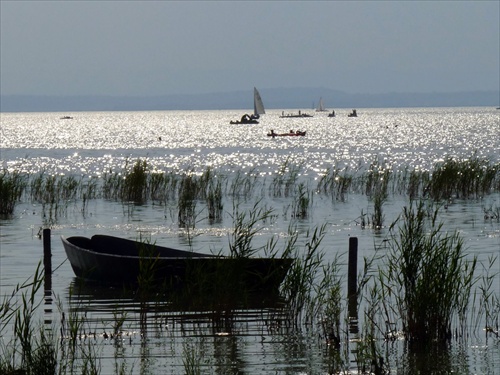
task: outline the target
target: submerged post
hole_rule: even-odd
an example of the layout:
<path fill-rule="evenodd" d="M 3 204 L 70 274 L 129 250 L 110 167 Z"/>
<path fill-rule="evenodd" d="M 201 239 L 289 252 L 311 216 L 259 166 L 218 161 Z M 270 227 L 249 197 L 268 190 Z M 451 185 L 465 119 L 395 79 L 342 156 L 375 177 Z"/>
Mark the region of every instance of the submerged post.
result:
<path fill-rule="evenodd" d="M 348 270 L 348 309 L 349 317 L 357 319 L 357 261 L 358 245 L 358 241 L 357 237 L 350 237 L 349 240 Z"/>

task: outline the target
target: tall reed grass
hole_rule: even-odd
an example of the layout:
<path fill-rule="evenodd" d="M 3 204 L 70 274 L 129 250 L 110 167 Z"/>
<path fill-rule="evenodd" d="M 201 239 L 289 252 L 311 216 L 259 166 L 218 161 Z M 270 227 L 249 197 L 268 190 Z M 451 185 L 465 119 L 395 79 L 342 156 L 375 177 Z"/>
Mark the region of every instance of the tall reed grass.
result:
<path fill-rule="evenodd" d="M 26 188 L 27 182 L 26 183 L 27 178 L 19 173 L 17 172 L 10 172 L 4 169 L 0 174 L 0 215 L 10 215 L 14 213 L 15 206 L 20 200 Z"/>
<path fill-rule="evenodd" d="M 430 217 L 424 202 L 412 203 L 409 207 L 405 207 L 402 216 L 402 223 L 398 228 L 395 223 L 391 227 L 390 248 L 386 259 L 387 263 L 380 273 L 380 282 L 384 291 L 384 296 L 393 299 L 395 308 L 385 319 L 392 323 L 402 322 L 402 331 L 409 342 L 425 346 L 435 342 L 448 342 L 452 337 L 452 320 L 457 319 L 462 326 L 466 324 L 465 316 L 468 306 L 472 288 L 476 281 L 474 274 L 478 260 L 474 257 L 470 259 L 466 257 L 463 240 L 458 233 L 448 233 L 443 230 L 443 225 L 436 222 L 438 209 Z"/>
<path fill-rule="evenodd" d="M 494 189 L 498 189 L 498 185 L 500 169 L 500 165 L 491 165 L 488 160 L 479 158 L 477 155 L 474 155 L 467 159 L 456 159 L 448 157 L 442 162 L 435 165 L 434 169 L 431 174 L 431 178 L 426 189 L 429 196 L 435 200 L 458 198 L 466 199 L 472 197 L 484 196 L 489 193 Z"/>

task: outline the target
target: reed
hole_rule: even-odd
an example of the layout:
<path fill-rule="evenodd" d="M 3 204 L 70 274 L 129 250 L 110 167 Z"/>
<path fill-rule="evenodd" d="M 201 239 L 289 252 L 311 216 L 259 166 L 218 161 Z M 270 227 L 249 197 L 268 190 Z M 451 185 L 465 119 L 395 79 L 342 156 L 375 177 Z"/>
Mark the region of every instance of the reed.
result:
<path fill-rule="evenodd" d="M 432 172 L 431 177 L 426 190 L 430 197 L 435 200 L 439 200 L 453 198 L 461 198 L 466 199 L 472 197 L 477 197 L 487 194 L 494 188 L 500 177 L 500 165 L 491 165 L 489 161 L 485 159 L 480 159 L 475 153 L 470 159 L 455 159 L 448 156 L 443 162 L 436 164 Z"/>
<path fill-rule="evenodd" d="M 258 176 L 257 172 L 253 169 L 245 173 L 241 170 L 237 170 L 233 176 L 232 176 L 228 194 L 233 197 L 242 197 L 243 199 L 247 199 L 251 198 L 254 194 Z"/>
<path fill-rule="evenodd" d="M 293 192 L 294 187 L 297 181 L 299 175 L 300 167 L 298 166 L 291 165 L 289 157 L 280 168 L 275 175 L 269 188 L 271 196 L 275 197 L 279 197 L 283 196 L 286 197 L 290 196 Z"/>
<path fill-rule="evenodd" d="M 303 182 L 298 185 L 298 191 L 293 203 L 292 214 L 294 218 L 304 219 L 308 217 L 310 208 L 312 203 L 312 195 L 307 188 Z"/>
<path fill-rule="evenodd" d="M 200 349 L 189 343 L 183 344 L 183 354 L 182 359 L 184 370 L 186 375 L 202 375 L 202 364 L 203 354 Z"/>
<path fill-rule="evenodd" d="M 273 210 L 265 207 L 259 207 L 260 203 L 258 200 L 250 210 L 241 212 L 236 204 L 233 208 L 233 215 L 232 215 L 234 228 L 229 245 L 230 255 L 234 258 L 248 258 L 257 252 L 262 249 L 253 247 L 252 242 L 253 238 L 263 229 L 258 224 L 270 218 L 272 214 Z"/>
<path fill-rule="evenodd" d="M 126 172 L 123 178 L 123 183 L 121 187 L 120 196 L 121 200 L 124 201 L 133 202 L 137 204 L 142 204 L 146 202 L 148 197 L 147 195 L 148 179 L 148 166 L 147 161 L 138 159 L 133 166 L 131 170 Z"/>
<path fill-rule="evenodd" d="M 7 170 L 3 170 L 0 174 L 0 215 L 10 215 L 14 213 L 15 207 L 20 200 L 26 188 L 26 178 L 17 172 L 8 172 Z"/>
<path fill-rule="evenodd" d="M 479 310 L 476 319 L 476 326 L 481 318 L 484 317 L 484 329 L 487 334 L 491 333 L 497 337 L 499 337 L 500 317 L 500 297 L 494 293 L 494 283 L 498 276 L 499 271 L 493 272 L 492 274 L 492 270 L 495 269 L 495 265 L 499 260 L 497 256 L 490 256 L 488 259 L 488 263 L 486 266 L 481 264 L 483 268 L 481 274 L 481 282 L 478 288 L 479 290 Z"/>
<path fill-rule="evenodd" d="M 402 321 L 402 330 L 410 343 L 416 343 L 424 346 L 434 342 L 447 342 L 451 339 L 452 321 L 455 316 L 464 325 L 464 313 L 467 309 L 471 289 L 475 282 L 474 273 L 476 266 L 476 257 L 470 260 L 465 257 L 462 240 L 458 233 L 449 234 L 443 231 L 442 224 L 436 223 L 437 211 L 429 218 L 423 202 L 416 204 L 412 202 L 410 206 L 404 208 L 402 216 L 403 223 L 396 229 L 396 222 L 390 227 L 390 250 L 387 255 L 386 267 L 381 273 L 381 283 L 386 289 L 383 293 L 387 296 L 394 296 L 399 316 L 387 320 L 394 322 Z"/>
<path fill-rule="evenodd" d="M 222 220 L 223 206 L 222 198 L 223 199 L 221 182 L 219 181 L 215 182 L 211 181 L 208 187 L 208 192 L 206 197 L 208 212 L 208 216 L 210 223 L 219 222 Z"/>
<path fill-rule="evenodd" d="M 103 174 L 102 192 L 104 199 L 114 199 L 114 200 L 118 199 L 120 195 L 120 191 L 122 190 L 123 178 L 122 173 L 114 172 L 110 171 Z"/>
<path fill-rule="evenodd" d="M 157 172 L 149 174 L 149 195 L 152 200 L 160 202 L 164 204 L 170 200 L 174 200 L 176 196 L 177 186 L 180 177 L 172 172 L 164 173 Z"/>
<path fill-rule="evenodd" d="M 199 190 L 199 186 L 198 182 L 196 178 L 193 174 L 187 174 L 183 176 L 180 182 L 178 196 L 178 217 L 179 227 L 194 228 L 195 223 L 197 214 L 196 211 L 196 203 L 198 195 Z"/>
<path fill-rule="evenodd" d="M 372 222 L 373 228 L 378 229 L 382 228 L 384 222 L 384 218 L 382 206 L 386 202 L 387 198 L 387 194 L 385 190 L 379 186 L 376 190 L 372 198 L 374 207 L 374 212 L 372 215 Z"/>
<path fill-rule="evenodd" d="M 31 195 L 31 200 L 50 205 L 55 205 L 62 201 L 66 201 L 75 200 L 78 196 L 78 190 L 81 189 L 81 181 L 79 181 L 73 176 L 68 176 L 46 175 L 45 172 L 42 172 L 32 180 L 30 187 Z"/>
<path fill-rule="evenodd" d="M 282 287 L 282 292 L 287 302 L 290 318 L 295 325 L 299 325 L 302 320 L 311 322 L 317 309 L 316 301 L 314 297 L 314 292 L 318 274 L 322 267 L 324 253 L 319 250 L 320 244 L 325 234 L 325 225 L 315 229 L 312 233 L 308 231 L 306 235 L 307 240 L 304 251 L 300 252 L 294 247 L 298 238 L 298 234 L 293 228 L 289 228 L 289 249 L 295 248 L 295 260 L 284 281 Z"/>
<path fill-rule="evenodd" d="M 318 182 L 317 187 L 317 191 L 322 193 L 326 195 L 331 195 L 332 199 L 337 199 L 341 201 L 345 201 L 347 195 L 352 186 L 354 176 L 350 174 L 347 167 L 342 171 L 338 168 L 332 168 L 325 171 L 322 175 Z"/>

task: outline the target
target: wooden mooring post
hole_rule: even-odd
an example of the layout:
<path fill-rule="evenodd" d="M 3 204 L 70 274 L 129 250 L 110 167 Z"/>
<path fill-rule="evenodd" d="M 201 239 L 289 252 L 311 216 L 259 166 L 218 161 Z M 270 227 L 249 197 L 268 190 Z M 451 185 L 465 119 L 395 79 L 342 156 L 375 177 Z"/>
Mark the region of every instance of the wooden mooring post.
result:
<path fill-rule="evenodd" d="M 52 258 L 51 251 L 51 231 L 48 227 L 43 230 L 43 247 L 44 257 L 43 261 L 44 265 L 44 285 L 45 295 L 51 295 L 52 289 L 52 269 L 51 256 Z"/>
<path fill-rule="evenodd" d="M 357 268 L 358 246 L 358 237 L 350 237 L 349 240 L 348 268 L 348 309 L 349 317 L 357 320 L 358 316 L 357 298 L 358 294 L 357 287 Z"/>

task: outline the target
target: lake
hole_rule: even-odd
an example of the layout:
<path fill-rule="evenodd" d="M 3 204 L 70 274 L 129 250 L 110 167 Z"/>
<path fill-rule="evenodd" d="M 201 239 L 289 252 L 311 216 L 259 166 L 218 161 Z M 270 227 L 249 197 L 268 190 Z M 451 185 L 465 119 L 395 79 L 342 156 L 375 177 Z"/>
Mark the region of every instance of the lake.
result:
<path fill-rule="evenodd" d="M 326 264 L 340 256 L 341 277 L 346 278 L 349 238 L 356 237 L 359 242 L 359 273 L 365 259 L 379 254 L 373 266 L 383 265 L 390 225 L 396 221 L 409 200 L 406 190 L 397 187 L 410 171 L 430 171 L 447 158 L 487 160 L 492 166 L 500 163 L 500 111 L 489 107 L 461 108 L 417 108 L 357 109 L 358 118 L 347 118 L 350 109 L 336 109 L 336 117 L 330 118 L 327 113 L 302 110 L 314 116 L 305 118 L 279 118 L 283 110 L 268 110 L 257 125 L 229 125 L 230 120 L 238 120 L 245 111 L 74 112 L 70 113 L 1 113 L 1 159 L 2 169 L 35 175 L 73 176 L 81 182 L 93 177 L 102 180 L 112 173 L 122 173 L 139 159 L 146 160 L 151 172 L 200 175 L 209 168 L 216 172 L 224 193 L 222 218 L 214 222 L 208 219 L 205 204 L 197 202 L 195 224 L 188 228 L 179 225 L 177 200 L 149 201 L 139 205 L 101 197 L 87 200 L 77 199 L 61 202 L 56 209 L 24 195 L 11 216 L 0 219 L 0 284 L 2 299 L 10 295 L 17 285 L 32 277 L 43 256 L 41 229 L 50 227 L 53 271 L 50 298 L 39 293 L 44 306 L 37 310 L 37 318 L 47 326 L 61 326 L 62 313 L 84 317 L 80 337 L 103 374 L 128 373 L 138 374 L 185 373 L 186 360 L 191 358 L 205 373 L 236 374 L 327 374 L 340 361 L 343 373 L 357 372 L 367 347 L 360 338 L 365 338 L 367 299 L 359 307 L 360 331 L 349 334 L 345 323 L 340 350 L 334 352 L 324 336 L 319 317 L 313 324 L 289 325 L 280 306 L 260 306 L 227 312 L 180 310 L 157 295 L 145 302 L 121 290 L 91 286 L 79 289 L 59 236 L 90 236 L 100 232 L 132 239 L 145 238 L 157 244 L 203 252 L 229 254 L 236 212 L 250 211 L 256 205 L 270 211 L 270 217 L 261 222 L 252 244 L 259 250 L 273 237 L 283 249 L 292 232 L 298 234 L 297 248 L 305 250 L 313 230 L 324 225 L 324 236 L 320 245 Z M 477 277 L 491 274 L 492 318 L 497 334 L 485 332 L 485 314 L 478 314 L 481 298 L 471 295 L 467 335 L 455 338 L 446 349 L 421 358 L 408 351 L 402 340 L 387 342 L 377 337 L 376 345 L 392 374 L 430 373 L 493 374 L 500 366 L 500 341 L 498 337 L 500 286 L 500 191 L 497 178 L 496 190 L 485 194 L 440 200 L 439 221 L 443 223 L 442 232 L 458 232 L 464 241 L 467 258 L 478 257 Z M 342 194 L 324 194 L 317 188 L 325 174 L 337 169 L 340 176 L 364 176 L 369 171 L 389 171 L 394 178 L 383 206 L 383 224 L 376 228 L 363 222 L 374 214 L 373 198 L 354 184 Z M 295 215 L 300 191 L 308 198 L 306 216 Z M 271 129 L 278 133 L 306 131 L 305 137 L 267 137 Z M 10 341 L 11 327 L 1 337 L 2 345 Z M 110 337 L 119 322 L 122 334 L 118 337 Z M 66 335 L 57 328 L 57 337 Z"/>

